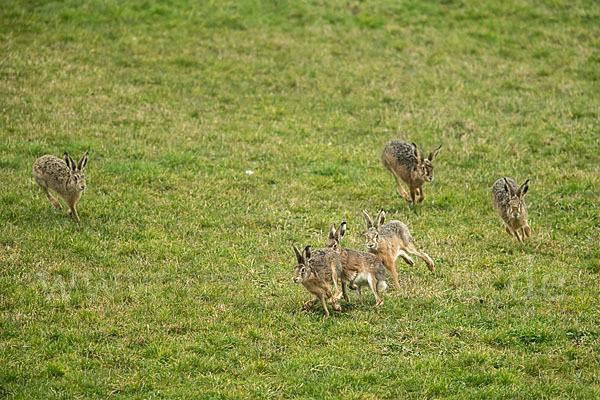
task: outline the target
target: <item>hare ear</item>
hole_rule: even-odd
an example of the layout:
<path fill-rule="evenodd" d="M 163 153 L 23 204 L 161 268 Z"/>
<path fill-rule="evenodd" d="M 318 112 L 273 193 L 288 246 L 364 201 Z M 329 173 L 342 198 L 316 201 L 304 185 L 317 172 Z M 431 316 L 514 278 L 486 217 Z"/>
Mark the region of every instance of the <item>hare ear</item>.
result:
<path fill-rule="evenodd" d="M 336 239 L 336 233 L 335 224 L 332 223 L 330 227 L 329 235 L 329 239 Z"/>
<path fill-rule="evenodd" d="M 362 210 L 362 214 L 366 224 L 367 228 L 367 230 L 371 228 L 373 225 L 372 221 L 370 217 L 366 211 L 364 210 Z"/>
<path fill-rule="evenodd" d="M 88 156 L 88 152 L 86 151 L 81 158 L 77 166 L 77 170 L 82 171 L 85 167 L 87 163 Z"/>
<path fill-rule="evenodd" d="M 346 222 L 342 222 L 339 227 L 338 232 L 338 241 L 340 241 L 343 237 L 345 235 L 346 229 Z"/>
<path fill-rule="evenodd" d="M 518 190 L 517 193 L 518 197 L 521 198 L 525 195 L 528 190 L 529 184 L 530 179 L 527 179 L 521 186 Z"/>
<path fill-rule="evenodd" d="M 423 153 L 415 143 L 412 143 L 413 149 L 413 151 L 419 163 L 423 162 L 424 160 Z"/>
<path fill-rule="evenodd" d="M 73 160 L 68 153 L 69 152 L 64 152 L 63 154 L 63 158 L 68 168 L 72 170 L 75 170 L 75 164 Z"/>
<path fill-rule="evenodd" d="M 310 260 L 311 256 L 311 246 L 306 246 L 303 252 L 303 256 L 305 261 L 305 265 Z"/>
<path fill-rule="evenodd" d="M 442 146 L 443 145 L 441 145 L 436 148 L 429 154 L 428 158 L 431 162 L 437 156 Z"/>
<path fill-rule="evenodd" d="M 385 212 L 382 210 L 381 210 L 378 215 L 375 222 L 375 227 L 378 231 L 380 229 L 383 224 L 385 220 Z"/>
<path fill-rule="evenodd" d="M 295 254 L 296 255 L 298 264 L 304 264 L 304 260 L 302 255 L 298 249 L 294 244 L 293 247 Z"/>
<path fill-rule="evenodd" d="M 514 193 L 513 192 L 512 187 L 509 183 L 506 177 L 504 179 L 504 183 L 505 189 L 509 195 L 510 196 L 512 197 Z"/>

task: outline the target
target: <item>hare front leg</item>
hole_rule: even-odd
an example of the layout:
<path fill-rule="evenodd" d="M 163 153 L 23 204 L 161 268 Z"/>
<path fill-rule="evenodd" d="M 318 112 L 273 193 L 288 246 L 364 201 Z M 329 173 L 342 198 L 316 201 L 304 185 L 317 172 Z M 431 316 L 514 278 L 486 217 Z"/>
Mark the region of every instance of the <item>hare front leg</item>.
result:
<path fill-rule="evenodd" d="M 414 204 L 416 204 L 416 195 L 417 189 L 411 186 L 410 188 L 410 192 L 411 202 Z"/>
<path fill-rule="evenodd" d="M 425 197 L 424 194 L 422 187 L 423 186 L 416 188 L 417 194 L 419 196 L 418 201 L 420 204 L 423 201 Z"/>
<path fill-rule="evenodd" d="M 378 289 L 378 283 L 377 278 L 371 275 L 368 280 L 369 285 L 372 291 L 375 296 L 376 300 L 375 306 L 380 306 L 383 302 L 382 298 L 380 296 Z"/>
<path fill-rule="evenodd" d="M 519 236 L 519 232 L 520 231 L 516 230 L 515 229 L 514 234 L 520 243 L 524 243 L 523 238 L 521 238 L 520 234 Z"/>
<path fill-rule="evenodd" d="M 386 259 L 382 260 L 384 265 L 392 274 L 392 275 L 394 282 L 395 287 L 399 290 L 400 288 L 397 272 L 395 268 L 395 258 L 390 257 L 386 257 L 384 258 Z"/>
<path fill-rule="evenodd" d="M 317 295 L 318 297 L 318 299 L 321 303 L 325 313 L 325 316 L 326 318 L 330 316 L 325 299 L 323 293 L 321 293 Z"/>
<path fill-rule="evenodd" d="M 70 209 L 69 211 L 69 215 L 72 215 L 74 219 L 78 222 L 80 222 L 80 219 L 77 212 L 76 208 L 76 204 L 69 204 Z"/>

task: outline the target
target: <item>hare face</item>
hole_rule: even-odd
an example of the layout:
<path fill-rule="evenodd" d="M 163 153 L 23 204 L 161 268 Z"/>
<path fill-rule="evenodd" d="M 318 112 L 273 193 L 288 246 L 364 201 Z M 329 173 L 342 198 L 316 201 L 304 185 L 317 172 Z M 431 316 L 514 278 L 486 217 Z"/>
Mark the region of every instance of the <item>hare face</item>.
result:
<path fill-rule="evenodd" d="M 370 250 L 377 251 L 379 246 L 378 239 L 379 241 L 379 235 L 378 231 L 374 228 L 370 228 L 364 233 L 366 241 L 365 243 L 366 247 Z"/>
<path fill-rule="evenodd" d="M 71 186 L 75 188 L 77 192 L 78 191 L 84 191 L 86 187 L 86 183 L 84 174 L 80 171 L 77 171 L 72 173 L 72 175 Z"/>
<path fill-rule="evenodd" d="M 329 248 L 335 251 L 335 252 L 339 252 L 341 251 L 341 247 L 338 241 L 331 237 L 325 245 L 326 248 Z"/>
<path fill-rule="evenodd" d="M 341 253 L 341 247 L 340 242 L 344 235 L 346 230 L 346 222 L 342 222 L 336 230 L 335 224 L 331 224 L 328 240 L 326 243 L 325 247 L 331 249 L 337 253 Z"/>
<path fill-rule="evenodd" d="M 508 215 L 513 218 L 517 219 L 521 216 L 522 208 L 522 204 L 521 200 L 518 196 L 514 196 L 509 199 L 508 206 Z"/>
<path fill-rule="evenodd" d="M 425 159 L 424 161 L 417 166 L 417 173 L 422 180 L 428 182 L 432 182 L 434 179 L 434 170 L 433 172 L 434 167 L 429 159 Z"/>
<path fill-rule="evenodd" d="M 293 282 L 296 283 L 302 283 L 309 279 L 310 274 L 310 270 L 303 264 L 299 264 L 294 268 L 293 275 Z"/>

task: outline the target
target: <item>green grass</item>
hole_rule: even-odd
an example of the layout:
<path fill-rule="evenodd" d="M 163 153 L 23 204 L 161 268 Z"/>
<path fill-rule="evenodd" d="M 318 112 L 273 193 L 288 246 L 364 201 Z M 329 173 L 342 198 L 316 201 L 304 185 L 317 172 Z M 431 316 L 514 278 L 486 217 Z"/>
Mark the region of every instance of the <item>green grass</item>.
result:
<path fill-rule="evenodd" d="M 600 191 L 600 5 L 594 1 L 345 1 L 72 1 L 13 1 L 0 3 L 0 312 L 0 396 L 11 398 L 307 398 L 379 399 L 414 398 L 600 398 L 600 249 Z M 432 275 L 420 259 L 414 268 L 397 261 L 402 289 L 389 289 L 377 310 L 372 296 L 353 300 L 327 320 L 320 309 L 301 310 L 310 294 L 290 281 L 295 258 L 290 244 L 322 246 L 330 223 L 348 221 L 347 247 L 363 249 L 361 209 L 407 222 L 418 245 L 434 259 L 438 270 Z M 36 157 L 68 151 L 78 158 L 86 149 L 91 153 L 86 173 L 88 187 L 79 205 L 80 225 L 52 208 L 30 176 Z M 415 141 L 427 152 L 442 143 L 434 183 L 425 185 L 426 201 L 414 209 L 401 199 L 379 158 L 385 142 L 398 137 Z M 523 246 L 507 235 L 491 206 L 489 188 L 502 175 L 532 182 L 526 198 L 533 235 Z"/>

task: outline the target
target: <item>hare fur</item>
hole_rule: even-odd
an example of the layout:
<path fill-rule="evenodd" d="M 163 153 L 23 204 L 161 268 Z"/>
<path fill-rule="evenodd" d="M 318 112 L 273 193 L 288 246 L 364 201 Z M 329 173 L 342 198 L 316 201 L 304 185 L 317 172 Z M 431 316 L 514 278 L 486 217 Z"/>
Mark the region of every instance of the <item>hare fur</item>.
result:
<path fill-rule="evenodd" d="M 392 274 L 396 288 L 400 289 L 397 273 L 395 267 L 395 261 L 399 255 L 411 266 L 415 264 L 413 260 L 409 257 L 407 253 L 416 255 L 423 259 L 428 266 L 429 270 L 433 272 L 435 268 L 433 260 L 425 253 L 418 250 L 413 243 L 412 238 L 407 226 L 400 221 L 394 220 L 384 224 L 385 216 L 384 212 L 380 211 L 374 223 L 364 209 L 362 212 L 368 230 L 365 232 L 366 246 L 369 252 L 374 254 L 382 261 L 384 265 Z"/>
<path fill-rule="evenodd" d="M 62 208 L 61 204 L 52 195 L 49 191 L 50 188 L 57 193 L 65 202 L 69 207 L 69 213 L 76 221 L 80 221 L 77 211 L 76 205 L 86 187 L 85 177 L 83 171 L 87 163 L 88 156 L 88 152 L 85 152 L 77 164 L 67 152 L 63 154 L 64 160 L 52 155 L 45 155 L 37 159 L 33 165 L 32 176 L 36 182 L 43 190 L 51 204 L 58 209 Z"/>
<path fill-rule="evenodd" d="M 497 180 L 492 187 L 491 192 L 491 199 L 494 208 L 501 218 L 505 226 L 506 232 L 510 235 L 514 235 L 520 243 L 523 243 L 525 238 L 531 236 L 531 230 L 527 221 L 528 215 L 526 206 L 523 197 L 528 190 L 529 184 L 529 178 L 521 186 L 517 186 L 516 182 L 510 178 L 505 177 Z"/>
<path fill-rule="evenodd" d="M 425 198 L 422 186 L 424 182 L 432 182 L 434 179 L 433 166 L 432 162 L 441 149 L 441 144 L 429 154 L 428 158 L 424 158 L 423 153 L 415 143 L 410 144 L 402 140 L 392 140 L 385 145 L 382 155 L 382 163 L 393 175 L 396 181 L 399 194 L 410 203 L 422 202 Z M 400 181 L 404 181 L 408 187 L 410 192 L 410 197 L 402 186 Z"/>
<path fill-rule="evenodd" d="M 345 282 L 349 282 L 349 288 L 358 290 L 360 296 L 362 286 L 369 286 L 376 298 L 376 302 L 375 306 L 381 305 L 383 301 L 380 295 L 387 287 L 385 280 L 385 267 L 381 261 L 373 254 L 365 252 L 341 248 L 340 242 L 344 235 L 346 230 L 346 223 L 342 222 L 336 231 L 334 223 L 331 226 L 328 240 L 326 247 L 332 249 L 340 254 L 342 265 L 342 286 L 345 295 Z"/>
<path fill-rule="evenodd" d="M 342 266 L 339 254 L 330 249 L 318 249 L 311 251 L 310 246 L 306 246 L 301 254 L 294 244 L 293 248 L 297 259 L 297 264 L 294 268 L 293 273 L 293 283 L 302 283 L 310 293 L 314 295 L 314 298 L 305 303 L 303 307 L 309 307 L 320 301 L 325 313 L 326 318 L 330 316 L 325 299 L 325 295 L 329 300 L 333 309 L 338 311 L 342 308 L 336 303 L 337 299 L 330 291 L 330 282 L 341 279 L 342 273 Z M 335 274 L 331 273 L 335 270 Z"/>

